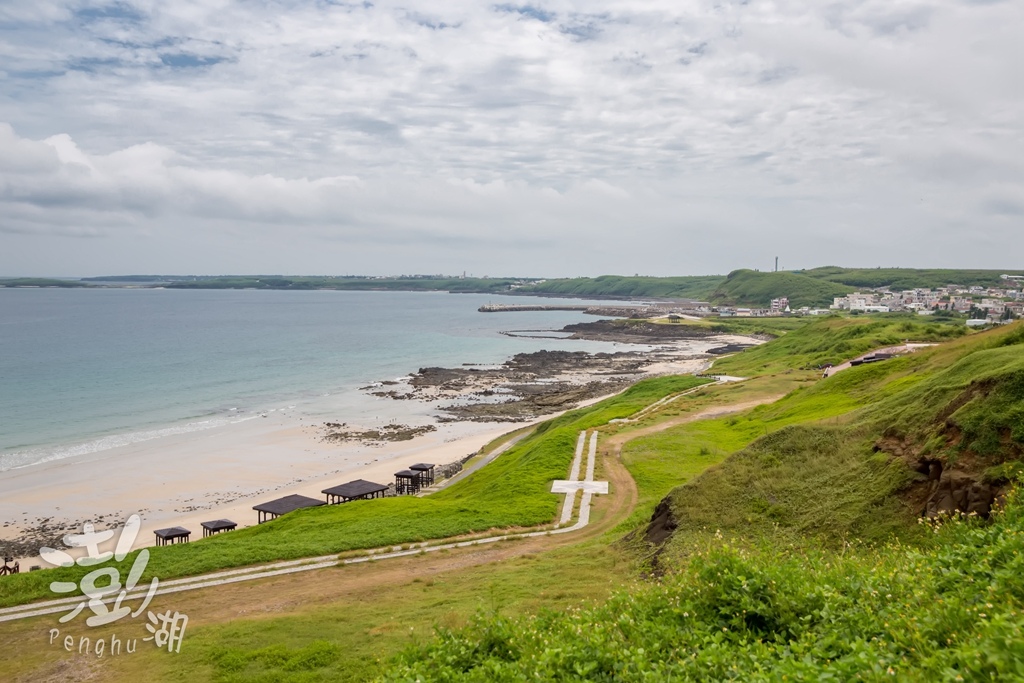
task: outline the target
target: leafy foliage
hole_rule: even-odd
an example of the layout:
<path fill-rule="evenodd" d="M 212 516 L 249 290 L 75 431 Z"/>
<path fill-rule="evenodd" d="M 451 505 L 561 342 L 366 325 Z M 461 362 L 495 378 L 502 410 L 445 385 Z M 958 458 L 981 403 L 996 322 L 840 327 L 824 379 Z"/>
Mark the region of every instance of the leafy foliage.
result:
<path fill-rule="evenodd" d="M 441 629 L 435 642 L 406 651 L 381 680 L 462 681 L 578 680 L 596 681 L 805 680 L 1019 680 L 1024 674 L 1024 506 L 1015 492 L 991 525 L 972 518 L 948 520 L 934 527 L 935 542 L 925 550 L 894 544 L 875 549 L 850 544 L 842 555 L 826 551 L 789 552 L 771 545 L 748 551 L 734 547 L 716 534 L 684 569 L 661 583 L 619 592 L 605 604 L 570 611 L 548 612 L 523 620 L 482 614 L 467 629 Z"/>

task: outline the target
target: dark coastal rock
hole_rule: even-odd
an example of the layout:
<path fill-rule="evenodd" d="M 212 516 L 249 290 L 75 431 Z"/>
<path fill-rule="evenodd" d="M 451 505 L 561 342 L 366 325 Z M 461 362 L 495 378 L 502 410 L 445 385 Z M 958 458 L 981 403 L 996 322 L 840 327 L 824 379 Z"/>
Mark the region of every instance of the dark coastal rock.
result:
<path fill-rule="evenodd" d="M 722 355 L 736 353 L 755 346 L 751 344 L 740 344 L 732 343 L 717 347 L 708 349 L 707 353 L 713 355 Z"/>
<path fill-rule="evenodd" d="M 930 494 L 926 501 L 922 515 L 929 518 L 958 513 L 969 514 L 973 513 L 983 517 L 988 517 L 994 503 L 1001 494 L 1001 489 L 966 473 L 947 469 L 940 474 L 938 479 L 930 479 Z M 930 476 L 936 468 L 929 466 Z"/>
<path fill-rule="evenodd" d="M 572 338 L 579 339 L 633 343 L 658 343 L 672 340 L 701 339 L 720 335 L 721 333 L 710 328 L 687 325 L 658 324 L 645 321 L 627 320 L 601 320 L 597 321 L 568 325 L 563 328 L 564 332 L 572 333 Z"/>

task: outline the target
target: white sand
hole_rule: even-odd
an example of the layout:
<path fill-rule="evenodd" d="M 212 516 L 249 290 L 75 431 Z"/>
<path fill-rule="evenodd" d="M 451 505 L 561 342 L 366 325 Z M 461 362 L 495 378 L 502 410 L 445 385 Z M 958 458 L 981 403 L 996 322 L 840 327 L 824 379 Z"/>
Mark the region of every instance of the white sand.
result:
<path fill-rule="evenodd" d="M 339 444 L 321 442 L 315 426 L 279 413 L 205 431 L 186 433 L 4 472 L 0 480 L 1 519 L 11 524 L 0 536 L 10 538 L 42 519 L 80 521 L 97 520 L 96 529 L 118 526 L 132 513 L 141 513 L 144 525 L 135 547 L 152 545 L 154 529 L 181 525 L 193 531 L 192 541 L 202 537 L 200 522 L 227 517 L 243 527 L 256 524 L 255 504 L 294 493 L 322 499 L 321 489 L 355 479 L 366 479 L 386 484 L 393 481 L 393 473 L 417 462 L 448 463 L 468 455 L 500 435 L 523 426 L 504 423 L 454 423 L 438 425 L 437 431 L 403 442 L 370 447 L 354 442 Z"/>

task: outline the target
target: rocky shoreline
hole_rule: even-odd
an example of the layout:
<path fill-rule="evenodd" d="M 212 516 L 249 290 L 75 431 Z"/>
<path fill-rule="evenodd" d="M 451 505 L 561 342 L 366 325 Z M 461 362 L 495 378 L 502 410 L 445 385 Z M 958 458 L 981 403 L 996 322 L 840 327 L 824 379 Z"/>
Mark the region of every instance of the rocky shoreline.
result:
<path fill-rule="evenodd" d="M 397 388 L 369 392 L 374 396 L 402 400 L 417 400 L 436 404 L 438 422 L 470 421 L 483 422 L 524 422 L 575 407 L 585 402 L 618 392 L 646 376 L 674 372 L 699 372 L 706 368 L 712 358 L 706 350 L 695 352 L 691 345 L 674 344 L 646 350 L 599 353 L 560 351 L 543 351 L 517 354 L 499 366 L 446 368 L 436 367 L 422 368 Z"/>

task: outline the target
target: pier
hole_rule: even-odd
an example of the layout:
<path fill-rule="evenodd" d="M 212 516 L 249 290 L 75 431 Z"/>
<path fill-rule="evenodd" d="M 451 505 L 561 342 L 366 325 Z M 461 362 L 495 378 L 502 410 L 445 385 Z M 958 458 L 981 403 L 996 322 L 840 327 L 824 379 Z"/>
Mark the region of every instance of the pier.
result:
<path fill-rule="evenodd" d="M 493 304 L 487 304 L 478 308 L 478 312 L 509 312 L 532 311 L 586 311 L 594 307 L 585 305 L 515 305 Z"/>

